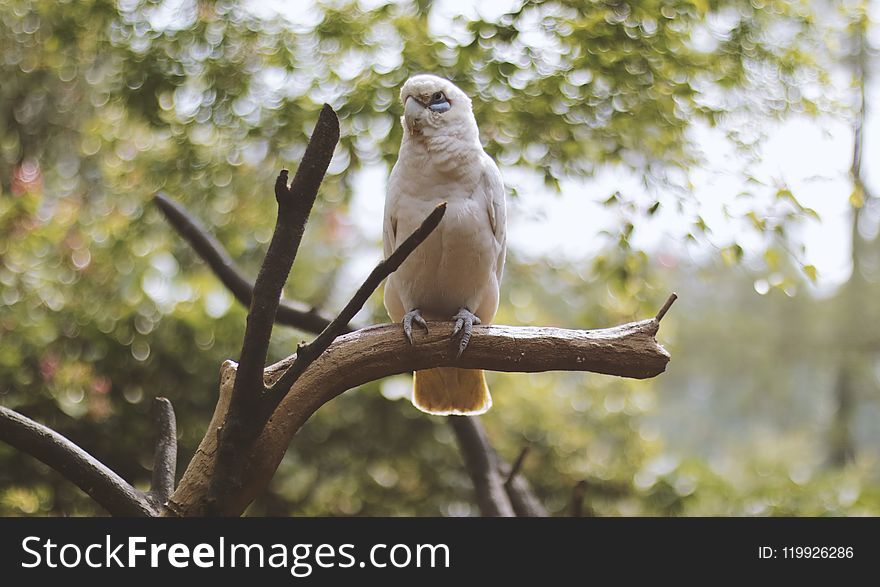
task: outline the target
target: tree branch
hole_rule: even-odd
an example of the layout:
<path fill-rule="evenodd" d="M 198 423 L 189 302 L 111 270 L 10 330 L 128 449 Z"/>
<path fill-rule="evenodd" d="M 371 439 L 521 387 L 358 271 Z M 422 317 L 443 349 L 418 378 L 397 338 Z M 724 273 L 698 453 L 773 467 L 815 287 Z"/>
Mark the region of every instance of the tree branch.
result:
<path fill-rule="evenodd" d="M 223 491 L 242 489 L 245 494 L 241 454 L 256 436 L 265 434 L 264 424 L 271 419 L 273 410 L 282 403 L 299 380 L 339 335 L 349 331 L 348 323 L 386 276 L 395 270 L 438 224 L 446 207 L 439 206 L 415 233 L 390 257 L 378 265 L 336 319 L 331 321 L 290 304 L 292 310 L 284 318 L 279 308 L 281 293 L 299 246 L 307 219 L 339 135 L 338 122 L 331 108 L 325 105 L 305 155 L 291 187 L 287 189 L 287 172 L 283 170 L 277 179 L 275 189 L 279 207 L 275 233 L 253 288 L 220 245 L 181 207 L 160 193 L 155 200 L 169 221 L 184 237 L 240 302 L 250 302 L 247 327 L 242 348 L 240 368 L 231 362 L 224 363 L 221 398 L 202 446 L 212 445 L 211 463 L 191 463 L 181 483 L 194 477 L 213 478 L 216 485 L 204 501 L 200 513 L 236 513 L 237 504 L 221 505 Z M 299 347 L 296 355 L 275 365 L 274 385 L 267 387 L 262 367 L 265 362 L 273 323 L 290 319 L 287 323 L 312 332 L 322 329 L 314 342 Z M 522 454 L 502 485 L 514 510 L 521 515 L 546 515 L 546 511 L 534 496 L 525 480 L 515 478 Z M 572 368 L 631 377 L 651 377 L 662 371 L 669 356 L 655 342 L 665 358 L 658 372 L 655 361 L 645 370 L 640 360 L 618 372 L 607 352 L 601 350 L 585 365 Z M 494 462 L 493 475 L 508 468 L 497 456 L 483 433 L 478 462 Z M 623 326 L 654 333 L 676 297 L 673 293 L 653 320 Z M 171 499 L 168 506 L 178 513 L 185 513 L 188 506 Z M 571 367 L 541 366 L 533 370 L 566 369 Z M 277 466 L 276 461 L 264 481 L 268 481 Z M 585 359 L 577 355 L 574 362 L 581 363 Z M 551 345 L 555 344 L 552 334 L 548 339 Z M 304 418 L 289 436 L 294 435 Z M 498 512 L 509 508 L 496 506 Z M 624 331 L 613 334 L 627 336 Z M 233 479 L 226 478 L 231 471 Z"/>
<path fill-rule="evenodd" d="M 185 239 L 197 254 L 208 266 L 239 303 L 249 308 L 252 301 L 254 286 L 244 275 L 221 244 L 212 236 L 184 206 L 170 198 L 167 194 L 159 193 L 154 196 L 154 202 L 177 233 Z M 317 334 L 330 324 L 330 318 L 300 302 L 281 299 L 275 317 L 276 323 L 294 327 L 309 332 Z M 351 326 L 346 326 L 345 332 L 352 330 Z"/>
<path fill-rule="evenodd" d="M 535 495 L 527 480 L 518 474 L 529 451 L 529 447 L 525 445 L 512 465 L 508 467 L 502 460 L 500 464 L 500 474 L 506 478 L 504 485 L 504 489 L 517 516 L 522 517 L 548 517 L 549 515 L 545 507 Z"/>
<path fill-rule="evenodd" d="M 147 496 L 156 506 L 161 507 L 174 492 L 177 460 L 177 440 L 176 419 L 172 404 L 167 398 L 157 397 L 153 401 L 154 421 L 157 436 L 155 445 L 151 485 Z"/>
<path fill-rule="evenodd" d="M 161 193 L 154 198 L 156 203 L 172 226 L 184 238 L 240 303 L 249 307 L 254 287 L 236 266 L 229 255 L 218 241 L 211 236 L 183 206 Z M 352 331 L 350 324 L 339 325 L 350 315 L 355 315 L 362 303 L 353 311 L 342 311 L 331 329 L 331 319 L 303 310 L 306 306 L 298 302 L 282 300 L 276 315 L 276 322 L 292 326 L 317 335 L 327 330 L 322 339 L 328 344 L 338 336 Z M 546 516 L 546 511 L 531 491 L 528 483 L 524 480 L 518 480 L 513 484 L 509 478 L 504 488 L 517 515 Z M 477 458 L 484 460 L 490 459 L 491 443 L 487 443 L 473 446 L 472 450 L 483 450 L 485 454 Z M 368 297 L 375 287 L 365 285 Z M 499 467 L 503 470 L 506 464 L 499 460 Z M 472 478 L 476 489 L 480 482 Z M 275 405 L 283 396 L 279 392 Z M 308 346 L 315 348 L 317 340 Z M 454 419 L 448 419 L 450 425 L 454 425 Z M 302 357 L 302 348 L 296 354 Z"/>
<path fill-rule="evenodd" d="M 581 480 L 573 487 L 570 503 L 570 517 L 583 517 L 583 502 L 586 494 L 588 483 L 586 480 Z"/>
<path fill-rule="evenodd" d="M 511 485 L 516 476 L 519 472 L 522 466 L 524 461 L 530 450 L 528 446 L 524 446 L 517 457 L 506 476 L 505 482 L 504 483 L 505 487 Z"/>
<path fill-rule="evenodd" d="M 505 491 L 503 479 L 499 471 L 498 457 L 488 440 L 486 433 L 476 417 L 458 416 L 449 416 L 449 421 L 455 433 L 466 468 L 474 486 L 476 501 L 482 515 L 486 517 L 512 517 L 516 515 Z"/>
<path fill-rule="evenodd" d="M 505 490 L 516 514 L 520 517 L 548 517 L 549 514 L 545 507 L 535 495 L 529 483 L 523 476 L 519 475 L 514 477 L 509 484 L 505 484 Z M 505 472 L 503 464 L 501 470 L 502 476 Z"/>
<path fill-rule="evenodd" d="M 296 381 L 314 360 L 318 358 L 343 331 L 348 322 L 354 317 L 385 278 L 395 271 L 405 260 L 431 233 L 438 226 L 446 211 L 446 205 L 444 201 L 434 209 L 414 232 L 386 259 L 380 262 L 373 270 L 341 312 L 314 341 L 297 349 L 296 358 L 290 367 L 270 390 L 275 396 L 269 407 L 273 410 Z"/>
<path fill-rule="evenodd" d="M 655 320 L 658 324 L 661 321 L 678 297 L 676 293 L 672 292 L 668 297 L 664 304 L 655 316 Z"/>
<path fill-rule="evenodd" d="M 369 327 L 339 337 L 304 371 L 278 406 L 246 457 L 249 471 L 239 491 L 227 497 L 221 508 L 225 515 L 238 515 L 269 482 L 294 435 L 310 416 L 325 403 L 349 389 L 390 375 L 442 366 L 514 372 L 538 372 L 554 370 L 585 371 L 641 379 L 653 377 L 664 372 L 670 356 L 654 339 L 660 325 L 656 318 L 600 330 L 570 330 L 544 327 L 476 326 L 466 354 L 456 360 L 456 346 L 451 339 L 452 323 L 432 321 L 429 333 L 420 337 L 418 344 L 410 346 L 399 324 Z M 216 428 L 225 418 L 236 370 L 235 362 L 227 361 L 223 367 L 220 398 L 210 427 L 172 499 L 183 515 L 202 515 L 206 485 L 213 474 L 217 439 Z M 267 368 L 265 373 L 266 383 L 276 382 L 297 358 L 293 355 Z"/>
<path fill-rule="evenodd" d="M 267 408 L 267 390 L 263 376 L 271 335 L 284 285 L 288 277 L 302 239 L 307 221 L 340 135 L 338 119 L 331 106 L 324 104 L 305 153 L 290 187 L 287 186 L 288 170 L 282 170 L 275 181 L 275 194 L 278 206 L 276 222 L 271 241 L 254 285 L 240 356 L 240 368 L 234 380 L 229 409 L 215 431 L 219 439 L 217 450 L 217 470 L 213 476 L 211 490 L 206 499 L 206 513 L 213 515 L 224 513 L 222 503 L 228 494 L 236 494 L 244 482 L 245 470 L 248 464 L 244 457 L 251 444 L 261 432 L 269 416 Z"/>
<path fill-rule="evenodd" d="M 232 401 L 236 412 L 257 401 L 257 390 L 263 390 L 263 370 L 265 366 L 271 334 L 283 288 L 297 253 L 312 206 L 340 135 L 338 119 L 331 107 L 325 104 L 320 114 L 305 153 L 290 187 L 287 187 L 288 172 L 284 169 L 276 180 L 275 191 L 278 208 L 277 220 L 272 239 L 255 283 L 240 358 L 240 368 L 236 380 Z"/>
<path fill-rule="evenodd" d="M 55 470 L 75 484 L 112 515 L 117 516 L 144 517 L 154 516 L 158 513 L 144 495 L 91 455 L 62 435 L 10 409 L 0 406 L 0 439 L 21 451 L 36 458 Z"/>

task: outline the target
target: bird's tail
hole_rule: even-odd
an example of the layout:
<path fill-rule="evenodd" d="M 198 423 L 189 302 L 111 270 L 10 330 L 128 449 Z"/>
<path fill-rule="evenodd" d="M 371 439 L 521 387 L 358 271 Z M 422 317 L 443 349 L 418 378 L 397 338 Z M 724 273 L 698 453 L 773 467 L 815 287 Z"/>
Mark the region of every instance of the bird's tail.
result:
<path fill-rule="evenodd" d="M 493 404 L 482 370 L 441 367 L 414 372 L 414 388 L 412 402 L 419 410 L 436 415 L 475 415 L 485 413 Z"/>

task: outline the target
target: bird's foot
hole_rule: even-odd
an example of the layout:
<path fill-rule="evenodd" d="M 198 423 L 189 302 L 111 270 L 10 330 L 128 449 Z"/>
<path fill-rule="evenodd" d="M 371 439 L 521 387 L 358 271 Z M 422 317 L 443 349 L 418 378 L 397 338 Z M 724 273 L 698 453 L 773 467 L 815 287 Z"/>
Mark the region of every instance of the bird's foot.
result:
<path fill-rule="evenodd" d="M 455 322 L 454 328 L 452 334 L 453 338 L 460 335 L 458 350 L 456 358 L 460 358 L 467 346 L 471 338 L 473 325 L 478 325 L 482 323 L 479 318 L 466 308 L 461 308 L 453 318 Z"/>
<path fill-rule="evenodd" d="M 419 309 L 414 309 L 405 314 L 403 321 L 403 326 L 404 332 L 410 344 L 413 344 L 412 331 L 414 322 L 425 330 L 426 334 L 428 333 L 428 326 L 423 318 Z"/>

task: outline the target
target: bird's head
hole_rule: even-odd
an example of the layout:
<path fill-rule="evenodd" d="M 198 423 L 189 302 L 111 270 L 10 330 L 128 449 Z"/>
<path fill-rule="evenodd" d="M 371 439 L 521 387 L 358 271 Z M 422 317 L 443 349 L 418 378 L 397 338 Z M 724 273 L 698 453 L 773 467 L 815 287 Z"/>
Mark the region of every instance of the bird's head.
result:
<path fill-rule="evenodd" d="M 476 123 L 473 116 L 470 98 L 453 83 L 443 78 L 429 74 L 419 74 L 408 79 L 401 89 L 400 99 L 404 107 L 403 125 L 412 134 L 458 133 L 476 131 Z"/>

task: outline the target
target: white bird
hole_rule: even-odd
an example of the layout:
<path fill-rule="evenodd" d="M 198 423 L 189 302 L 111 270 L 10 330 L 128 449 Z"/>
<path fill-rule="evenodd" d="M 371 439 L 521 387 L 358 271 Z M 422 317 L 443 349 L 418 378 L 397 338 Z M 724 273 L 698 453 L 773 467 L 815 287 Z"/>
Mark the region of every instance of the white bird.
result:
<path fill-rule="evenodd" d="M 402 141 L 398 158 L 389 179 L 385 205 L 383 239 L 386 258 L 410 234 L 439 203 L 447 201 L 447 210 L 440 224 L 387 281 L 384 292 L 385 307 L 392 320 L 403 322 L 405 334 L 412 345 L 412 323 L 428 330 L 425 320 L 453 320 L 459 357 L 469 343 L 473 324 L 490 323 L 498 308 L 499 292 L 506 252 L 506 220 L 505 191 L 499 168 L 483 149 L 470 98 L 450 81 L 433 75 L 422 74 L 410 78 L 403 86 L 400 95 L 404 108 Z M 421 411 L 442 415 L 473 415 L 483 413 L 491 407 L 492 400 L 482 371 L 445 367 L 415 372 L 412 402 Z"/>

